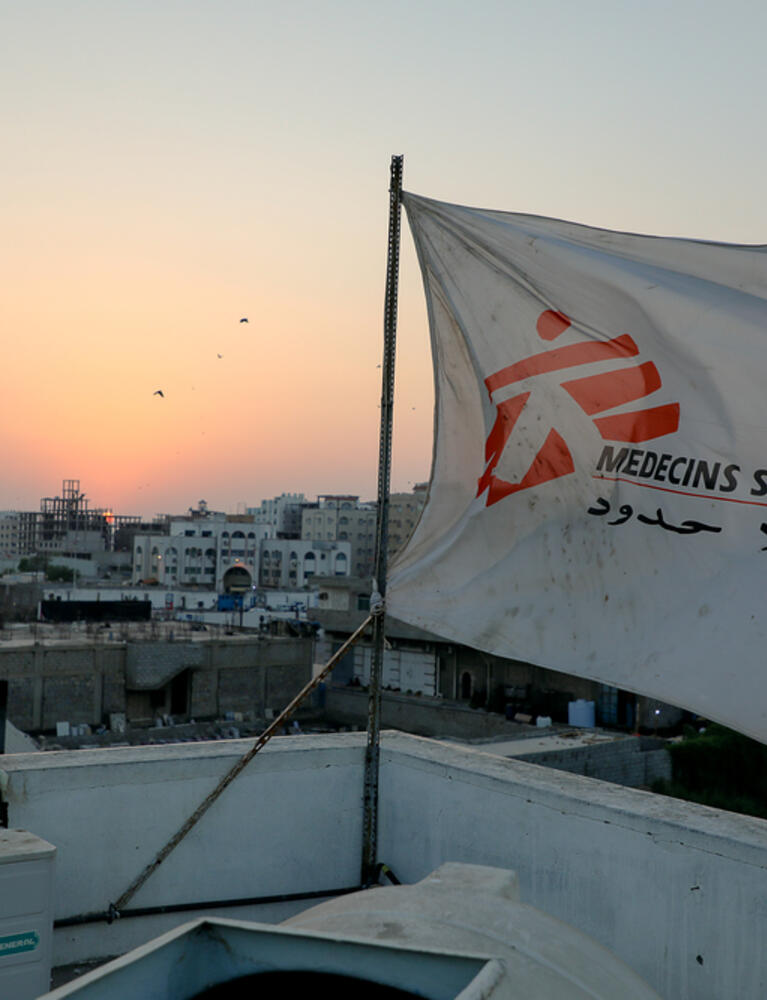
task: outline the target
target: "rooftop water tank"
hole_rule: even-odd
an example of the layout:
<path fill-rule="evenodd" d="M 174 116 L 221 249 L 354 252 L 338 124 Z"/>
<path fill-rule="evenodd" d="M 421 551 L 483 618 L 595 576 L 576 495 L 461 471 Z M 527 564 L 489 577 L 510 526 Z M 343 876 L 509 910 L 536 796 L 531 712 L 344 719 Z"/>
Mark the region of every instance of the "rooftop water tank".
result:
<path fill-rule="evenodd" d="M 579 699 L 568 703 L 568 724 L 572 726 L 590 728 L 594 728 L 595 724 L 595 702 Z"/>
<path fill-rule="evenodd" d="M 278 926 L 205 918 L 189 923 L 53 992 L 40 1000 L 241 1000 L 330 995 L 337 999 L 393 1000 L 416 997 L 438 1000 L 509 1000 L 523 996 L 543 1000 L 658 1000 L 658 996 L 608 951 L 574 929 L 520 902 L 517 879 L 514 872 L 474 865 L 446 864 L 417 884 L 364 890 L 323 903 Z"/>

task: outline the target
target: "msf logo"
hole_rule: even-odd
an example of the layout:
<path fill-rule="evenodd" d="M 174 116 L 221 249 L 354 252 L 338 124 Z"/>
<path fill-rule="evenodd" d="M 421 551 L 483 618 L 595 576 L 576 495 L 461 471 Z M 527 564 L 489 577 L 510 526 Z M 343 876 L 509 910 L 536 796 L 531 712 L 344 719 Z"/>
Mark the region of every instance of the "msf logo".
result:
<path fill-rule="evenodd" d="M 661 379 L 654 362 L 648 362 L 563 381 L 559 385 L 592 420 L 604 440 L 634 443 L 642 442 L 675 432 L 679 425 L 679 403 L 673 403 L 611 415 L 595 416 L 649 395 L 661 387 Z M 477 498 L 487 491 L 486 506 L 490 506 L 507 496 L 553 480 L 574 472 L 574 462 L 567 444 L 561 434 L 552 427 L 523 477 L 516 483 L 497 477 L 495 470 L 517 422 L 527 404 L 532 390 L 526 390 L 496 404 L 497 415 L 486 442 L 485 451 L 486 468 L 478 483 Z M 639 355 L 639 349 L 630 335 L 622 335 L 606 341 L 584 341 L 547 350 L 510 365 L 488 376 L 485 381 L 491 401 L 495 391 L 542 375 L 597 362 L 625 360 Z M 571 324 L 571 319 L 559 312 L 545 310 L 537 319 L 536 330 L 543 341 L 555 341 Z"/>

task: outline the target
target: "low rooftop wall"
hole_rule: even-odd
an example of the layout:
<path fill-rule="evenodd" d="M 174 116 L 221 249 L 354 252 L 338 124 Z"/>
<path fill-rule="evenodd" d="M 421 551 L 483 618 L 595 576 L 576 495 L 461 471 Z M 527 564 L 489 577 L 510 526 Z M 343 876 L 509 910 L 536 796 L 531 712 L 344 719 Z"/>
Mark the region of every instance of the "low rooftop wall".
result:
<path fill-rule="evenodd" d="M 330 743 L 310 737 L 277 737 L 235 781 L 138 892 L 127 908 L 165 907 L 200 902 L 202 912 L 215 912 L 205 904 L 255 897 L 318 892 L 358 886 L 360 872 L 362 760 L 359 738 L 337 735 Z M 8 827 L 46 832 L 57 849 L 55 920 L 102 913 L 118 898 L 253 742 L 246 739 L 217 742 L 21 754 L 0 756 L 0 791 L 7 806 Z M 191 910 L 179 913 L 83 924 L 57 930 L 54 937 L 54 966 L 117 955 L 201 913 Z M 281 920 L 311 904 L 307 902 L 291 905 L 215 910 L 216 914 L 271 921 Z"/>
<path fill-rule="evenodd" d="M 767 898 L 767 823 L 469 749 L 447 746 L 404 734 L 387 732 L 382 740 L 379 856 L 404 882 L 416 881 L 448 860 L 515 868 L 519 875 L 523 900 L 587 932 L 614 952 L 669 1000 L 761 999 L 767 992 L 767 951 L 763 948 Z M 364 733 L 339 734 L 275 738 L 228 790 L 128 905 L 140 907 L 354 887 L 359 877 Z M 102 910 L 118 897 L 249 745 L 249 741 L 9 756 L 2 758 L 0 778 L 10 826 L 29 830 L 57 845 L 57 918 Z M 60 964 L 117 953 L 195 915 L 177 914 L 61 928 L 55 935 L 55 963 Z M 223 912 L 263 920 L 281 920 L 288 914 L 284 906 Z"/>
<path fill-rule="evenodd" d="M 417 737 L 387 733 L 382 764 L 379 854 L 405 882 L 415 881 L 447 860 L 493 865 L 518 871 L 523 900 L 583 930 L 613 951 L 668 1000 L 722 1000 L 729 997 L 760 999 L 767 994 L 767 950 L 763 947 L 767 913 L 767 822 L 469 749 L 454 748 Z"/>
<path fill-rule="evenodd" d="M 628 736 L 590 745 L 514 754 L 515 759 L 633 787 L 650 786 L 657 780 L 670 780 L 672 776 L 671 758 L 664 740 L 651 737 L 639 737 Z"/>
<path fill-rule="evenodd" d="M 383 690 L 381 702 L 382 725 L 425 736 L 470 739 L 503 736 L 512 738 L 518 734 L 529 734 L 529 727 L 505 719 L 502 715 L 431 697 L 421 697 Z M 328 687 L 325 700 L 325 715 L 335 722 L 367 726 L 369 696 L 366 689 L 337 685 Z"/>

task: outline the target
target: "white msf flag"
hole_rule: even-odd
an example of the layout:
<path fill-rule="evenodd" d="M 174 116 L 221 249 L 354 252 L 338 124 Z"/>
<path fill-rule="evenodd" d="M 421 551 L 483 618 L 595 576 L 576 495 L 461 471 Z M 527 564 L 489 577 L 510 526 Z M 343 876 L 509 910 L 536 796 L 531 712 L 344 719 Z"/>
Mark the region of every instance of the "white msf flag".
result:
<path fill-rule="evenodd" d="M 390 572 L 386 610 L 395 617 L 473 647 L 603 682 L 685 707 L 767 743 L 767 249 L 622 234 L 544 218 L 467 208 L 404 195 L 425 282 L 436 379 L 435 442 L 430 490 L 420 524 Z"/>

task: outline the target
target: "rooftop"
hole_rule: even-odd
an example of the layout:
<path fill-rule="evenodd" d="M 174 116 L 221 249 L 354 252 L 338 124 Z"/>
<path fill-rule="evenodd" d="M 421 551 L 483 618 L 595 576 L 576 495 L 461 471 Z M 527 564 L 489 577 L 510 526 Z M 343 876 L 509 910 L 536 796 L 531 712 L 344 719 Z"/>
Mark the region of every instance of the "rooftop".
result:
<path fill-rule="evenodd" d="M 665 997 L 719 1000 L 724 996 L 761 997 L 767 980 L 767 954 L 763 948 L 764 902 L 767 897 L 767 822 L 715 810 L 502 757 L 483 748 L 458 746 L 387 731 L 382 737 L 378 854 L 402 882 L 414 883 L 450 860 L 517 870 L 523 900 L 594 937 Z M 57 847 L 55 906 L 54 965 L 116 956 L 187 920 L 213 912 L 221 916 L 275 923 L 304 909 L 319 897 L 354 888 L 359 884 L 364 733 L 275 737 L 130 901 L 117 922 L 107 923 L 107 910 L 245 750 L 250 740 L 5 756 L 0 773 L 0 786 L 9 826 L 29 830 Z"/>

